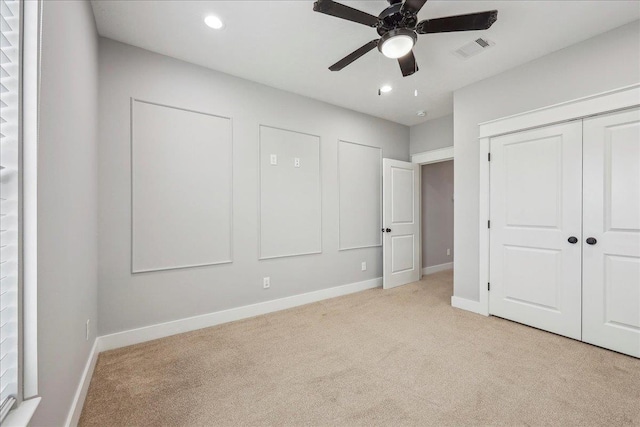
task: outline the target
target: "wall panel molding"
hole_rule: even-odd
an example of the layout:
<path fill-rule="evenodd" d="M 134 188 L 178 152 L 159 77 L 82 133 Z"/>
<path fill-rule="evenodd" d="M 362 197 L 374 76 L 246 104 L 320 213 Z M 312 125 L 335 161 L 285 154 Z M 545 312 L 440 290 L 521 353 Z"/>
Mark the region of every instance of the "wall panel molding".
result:
<path fill-rule="evenodd" d="M 130 102 L 131 232 L 131 273 L 142 273 L 231 263 L 233 259 L 233 125 L 232 118 L 186 108 L 131 98 Z"/>
<path fill-rule="evenodd" d="M 259 151 L 258 257 L 261 260 L 318 254 L 322 253 L 322 204 L 321 137 L 308 133 L 261 124 L 259 124 Z M 276 165 L 271 164 L 271 154 L 277 155 Z M 300 166 L 296 167 L 293 162 L 296 157 L 300 160 Z"/>

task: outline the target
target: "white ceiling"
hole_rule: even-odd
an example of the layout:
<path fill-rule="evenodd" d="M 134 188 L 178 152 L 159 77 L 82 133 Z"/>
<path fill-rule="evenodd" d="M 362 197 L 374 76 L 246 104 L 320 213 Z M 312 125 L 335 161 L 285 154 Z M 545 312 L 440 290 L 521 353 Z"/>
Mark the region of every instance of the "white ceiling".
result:
<path fill-rule="evenodd" d="M 453 109 L 453 91 L 467 85 L 640 18 L 639 1 L 428 1 L 418 16 L 423 19 L 495 9 L 499 10 L 498 21 L 487 31 L 420 35 L 414 52 L 421 71 L 403 79 L 396 61 L 384 57 L 375 49 L 340 72 L 330 72 L 327 67 L 377 36 L 376 31 L 369 27 L 313 12 L 311 0 L 281 1 L 204 1 L 92 0 L 99 35 L 250 80 L 407 125 L 412 125 L 451 113 Z M 450 52 L 481 35 L 495 42 L 495 46 L 468 60 L 459 59 Z M 385 1 L 344 1 L 350 6 L 377 15 L 389 4 Z M 209 14 L 216 14 L 224 20 L 225 28 L 219 31 L 206 27 L 202 20 Z M 392 93 L 378 96 L 377 89 L 383 84 L 392 84 Z M 428 117 L 416 117 L 416 110 L 428 111 Z"/>

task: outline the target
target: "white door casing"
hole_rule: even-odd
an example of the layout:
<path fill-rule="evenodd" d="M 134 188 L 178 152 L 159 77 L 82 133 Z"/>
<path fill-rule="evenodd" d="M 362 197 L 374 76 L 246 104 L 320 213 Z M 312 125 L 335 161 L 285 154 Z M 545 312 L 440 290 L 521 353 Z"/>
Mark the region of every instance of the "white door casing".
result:
<path fill-rule="evenodd" d="M 640 109 L 634 109 L 584 120 L 584 166 L 583 263 L 583 341 L 635 356 L 640 358 Z M 596 240 L 588 244 L 588 237 Z"/>
<path fill-rule="evenodd" d="M 420 184 L 420 165 L 386 158 L 383 161 L 383 231 L 383 257 L 384 261 L 383 276 L 383 287 L 386 289 L 414 282 L 420 280 L 420 229 L 419 205 Z"/>
<path fill-rule="evenodd" d="M 581 120 L 498 137 L 491 139 L 490 186 L 490 277 L 489 310 L 491 314 L 577 339 L 581 339 L 581 244 L 582 192 L 582 129 Z M 578 242 L 572 244 L 567 240 L 574 236 Z"/>

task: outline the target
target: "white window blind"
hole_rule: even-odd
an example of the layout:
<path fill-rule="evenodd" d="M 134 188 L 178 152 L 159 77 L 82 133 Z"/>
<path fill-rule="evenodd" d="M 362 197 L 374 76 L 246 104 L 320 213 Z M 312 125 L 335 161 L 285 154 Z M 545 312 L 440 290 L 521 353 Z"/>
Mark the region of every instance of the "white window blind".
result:
<path fill-rule="evenodd" d="M 3 415 L 11 408 L 18 397 L 19 385 L 19 325 L 20 312 L 19 308 L 21 271 L 21 191 L 20 102 L 20 89 L 21 67 L 20 46 L 21 0 L 0 0 L 1 49 L 0 74 L 0 88 L 1 92 L 0 105 L 0 205 L 0 307 L 1 311 L 0 348 L 0 401 Z"/>

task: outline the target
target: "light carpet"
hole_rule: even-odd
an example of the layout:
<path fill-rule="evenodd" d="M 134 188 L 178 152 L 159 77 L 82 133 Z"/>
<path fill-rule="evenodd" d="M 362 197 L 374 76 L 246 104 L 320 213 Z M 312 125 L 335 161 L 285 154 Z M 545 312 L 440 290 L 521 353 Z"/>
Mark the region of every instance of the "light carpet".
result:
<path fill-rule="evenodd" d="M 283 311 L 102 353 L 97 364 L 80 421 L 80 426 L 139 426 L 334 425 L 553 425 L 571 426 L 603 425 L 640 425 L 640 360 L 495 317 L 488 318 L 451 307 L 452 273 L 448 271 L 426 276 L 422 281 L 390 290 L 375 289 Z"/>

